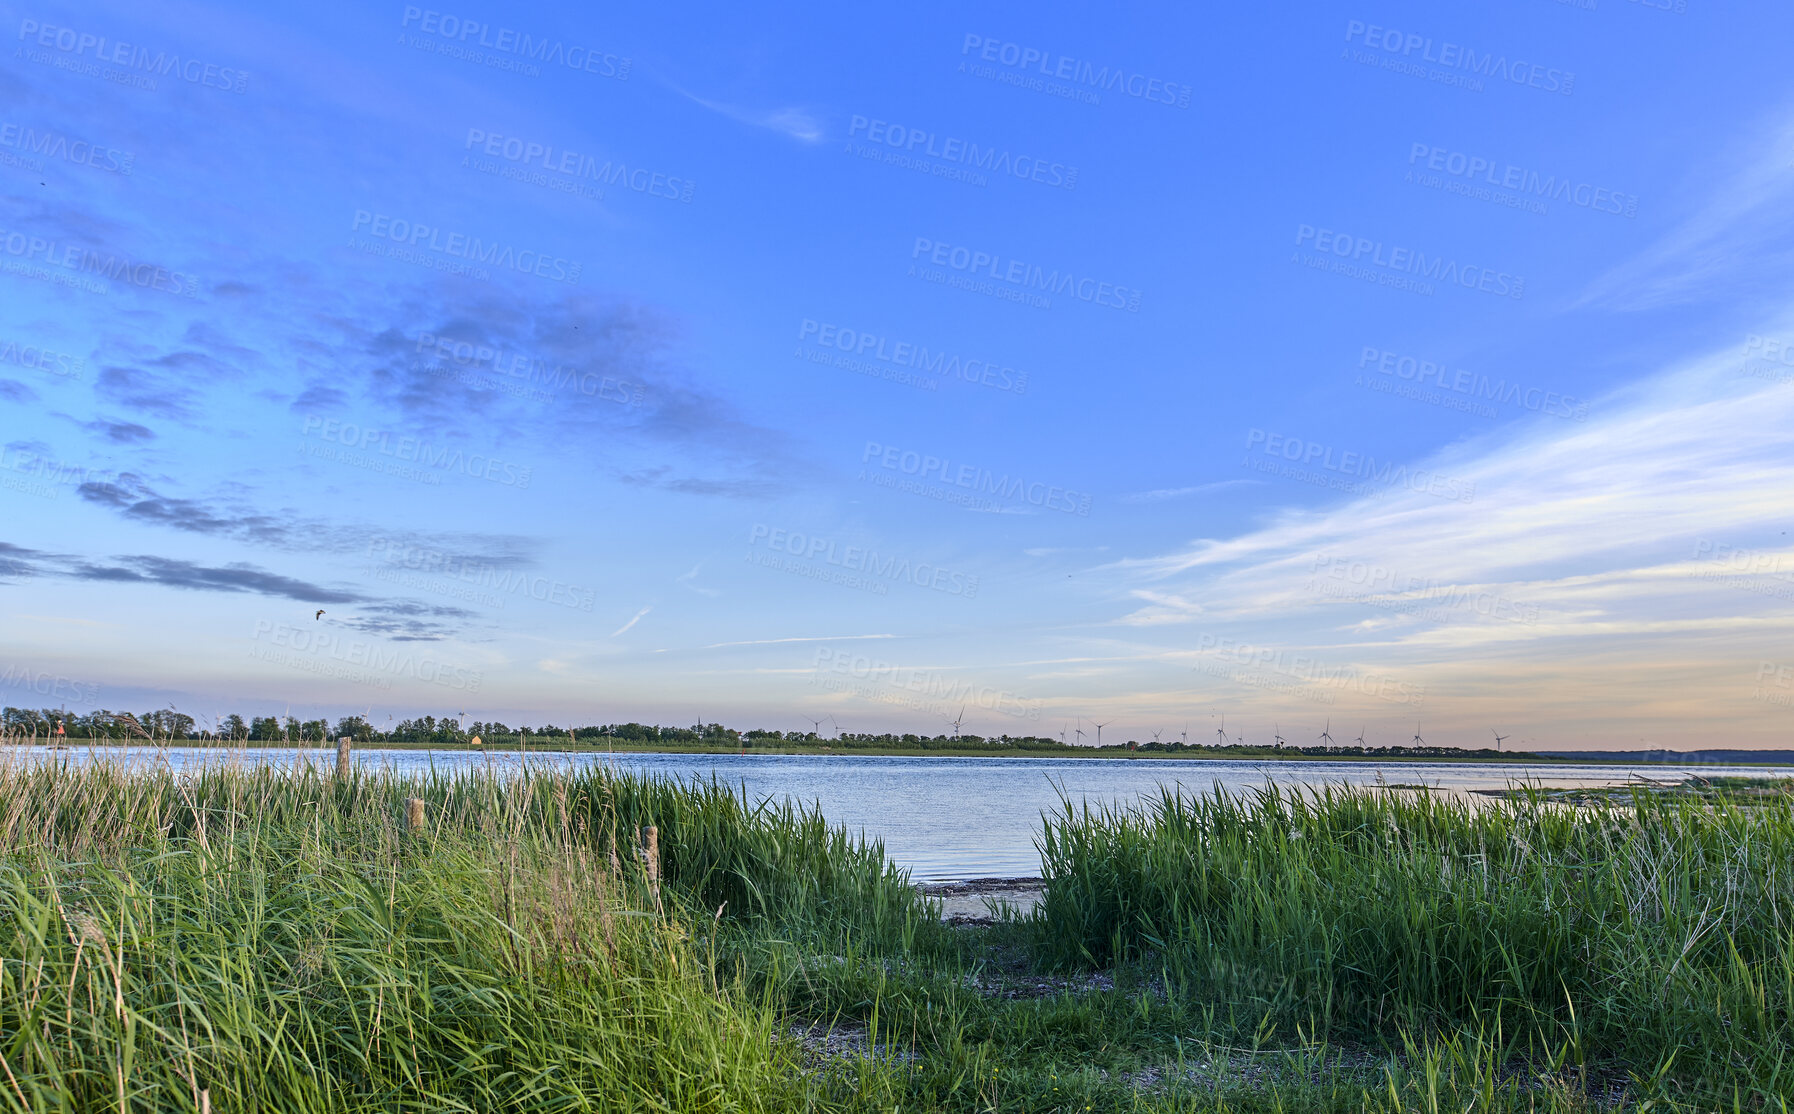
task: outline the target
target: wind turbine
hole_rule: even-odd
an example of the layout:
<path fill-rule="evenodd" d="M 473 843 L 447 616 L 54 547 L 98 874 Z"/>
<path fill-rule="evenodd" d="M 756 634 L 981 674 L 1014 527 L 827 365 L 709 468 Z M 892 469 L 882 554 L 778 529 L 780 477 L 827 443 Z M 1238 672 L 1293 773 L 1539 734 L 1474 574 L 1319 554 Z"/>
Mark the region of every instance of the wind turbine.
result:
<path fill-rule="evenodd" d="M 1185 727 L 1181 734 L 1181 740 L 1184 746 L 1188 746 L 1188 725 L 1186 721 Z"/>
<path fill-rule="evenodd" d="M 1161 730 L 1156 730 L 1152 732 L 1153 740 L 1154 744 L 1159 743 L 1162 732 L 1162 728 Z"/>
<path fill-rule="evenodd" d="M 1330 716 L 1319 738 L 1325 741 L 1328 746 L 1333 745 L 1334 740 L 1330 734 Z"/>
<path fill-rule="evenodd" d="M 1499 752 L 1501 748 L 1501 744 L 1506 738 L 1511 737 L 1511 735 L 1503 736 L 1491 729 L 1496 741 L 1496 748 Z"/>
<path fill-rule="evenodd" d="M 1280 729 L 1274 721 L 1274 737 L 1276 748 L 1280 750 L 1285 742 L 1284 738 L 1280 734 Z"/>
<path fill-rule="evenodd" d="M 1081 739 L 1088 734 L 1081 729 L 1081 716 L 1078 721 L 1078 725 L 1075 731 L 1075 738 L 1080 742 L 1076 745 L 1081 745 Z"/>
<path fill-rule="evenodd" d="M 1109 721 L 1106 723 L 1097 722 L 1093 721 L 1093 722 L 1097 729 L 1097 746 L 1101 748 L 1101 729 L 1114 721 Z"/>
<path fill-rule="evenodd" d="M 1425 742 L 1420 733 L 1420 722 L 1417 720 L 1416 732 L 1411 741 L 1418 746 L 1424 746 Z"/>
<path fill-rule="evenodd" d="M 1360 735 L 1356 738 L 1355 742 L 1362 748 L 1366 747 L 1364 736 L 1364 726 L 1361 726 Z"/>
<path fill-rule="evenodd" d="M 1220 726 L 1217 729 L 1218 745 L 1224 747 L 1227 745 L 1227 737 L 1225 731 L 1225 717 L 1223 713 Z"/>
<path fill-rule="evenodd" d="M 953 737 L 956 741 L 959 738 L 960 730 L 963 724 L 963 714 L 966 706 L 963 703 L 958 718 L 946 721 L 954 728 L 954 733 Z"/>
<path fill-rule="evenodd" d="M 819 735 L 820 723 L 822 722 L 822 718 L 812 718 L 808 716 L 804 717 L 813 723 L 813 730 L 812 734 Z M 825 718 L 833 718 L 831 717 L 822 717 Z"/>

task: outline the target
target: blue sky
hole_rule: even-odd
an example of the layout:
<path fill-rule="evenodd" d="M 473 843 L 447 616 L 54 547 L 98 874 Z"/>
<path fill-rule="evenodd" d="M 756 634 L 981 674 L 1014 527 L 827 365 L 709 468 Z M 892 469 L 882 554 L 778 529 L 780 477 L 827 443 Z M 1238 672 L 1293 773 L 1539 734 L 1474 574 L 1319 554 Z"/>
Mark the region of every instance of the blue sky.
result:
<path fill-rule="evenodd" d="M 1480 1 L 1312 3 L 1260 10 L 1039 13 L 992 6 L 598 11 L 582 5 L 0 5 L 8 45 L 0 62 L 0 613 L 4 703 L 301 715 L 456 713 L 514 723 L 644 721 L 935 732 L 964 710 L 968 732 L 1132 737 L 1317 736 L 1480 745 L 1494 728 L 1534 747 L 1787 746 L 1794 695 L 1793 429 L 1794 87 L 1776 53 L 1794 13 L 1769 3 Z"/>

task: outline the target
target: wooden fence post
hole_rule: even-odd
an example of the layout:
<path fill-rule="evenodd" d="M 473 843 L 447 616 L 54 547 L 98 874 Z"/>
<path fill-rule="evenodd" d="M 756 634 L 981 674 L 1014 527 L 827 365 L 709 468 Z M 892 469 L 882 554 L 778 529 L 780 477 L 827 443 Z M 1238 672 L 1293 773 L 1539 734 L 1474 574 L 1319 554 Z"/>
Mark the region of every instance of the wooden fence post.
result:
<path fill-rule="evenodd" d="M 339 738 L 337 753 L 336 778 L 340 781 L 347 781 L 350 775 L 351 767 L 351 737 L 344 736 Z"/>

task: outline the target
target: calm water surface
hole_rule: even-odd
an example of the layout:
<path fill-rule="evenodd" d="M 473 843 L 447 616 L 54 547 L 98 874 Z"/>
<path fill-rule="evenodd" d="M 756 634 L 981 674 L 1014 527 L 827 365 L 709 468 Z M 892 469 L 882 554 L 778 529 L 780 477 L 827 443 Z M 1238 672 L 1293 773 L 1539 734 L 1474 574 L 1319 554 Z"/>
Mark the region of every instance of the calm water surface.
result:
<path fill-rule="evenodd" d="M 923 881 L 1038 875 L 1040 862 L 1034 844 L 1043 810 L 1058 810 L 1062 793 L 1074 801 L 1135 803 L 1167 786 L 1203 794 L 1218 785 L 1235 793 L 1265 786 L 1420 785 L 1456 792 L 1521 784 L 1552 788 L 1620 784 L 1635 776 L 1669 782 L 1685 776 L 1680 768 L 1659 766 L 1237 761 L 1161 759 L 1090 759 L 735 755 L 492 753 L 369 749 L 355 752 L 358 763 L 404 771 L 520 768 L 525 762 L 575 768 L 606 766 L 668 777 L 717 779 L 755 798 L 789 798 L 818 807 L 828 819 L 883 841 L 887 854 Z M 82 763 L 102 754 L 107 760 L 159 761 L 158 752 L 175 768 L 224 759 L 270 763 L 291 763 L 298 751 L 115 748 L 92 752 L 77 747 L 54 756 Z M 1701 766 L 1702 775 L 1788 776 L 1784 767 Z M 305 752 L 320 763 L 334 763 L 333 750 Z"/>

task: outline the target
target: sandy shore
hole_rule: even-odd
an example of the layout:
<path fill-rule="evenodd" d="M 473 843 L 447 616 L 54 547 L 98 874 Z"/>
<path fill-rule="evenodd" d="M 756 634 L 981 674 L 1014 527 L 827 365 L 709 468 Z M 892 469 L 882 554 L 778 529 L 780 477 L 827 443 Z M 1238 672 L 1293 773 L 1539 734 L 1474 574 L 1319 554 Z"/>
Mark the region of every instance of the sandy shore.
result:
<path fill-rule="evenodd" d="M 916 888 L 925 896 L 940 901 L 943 921 L 954 924 L 990 924 L 1009 912 L 1018 917 L 1028 915 L 1038 904 L 1043 894 L 1043 881 L 1037 877 L 1023 878 L 993 878 L 954 882 L 920 884 Z"/>

